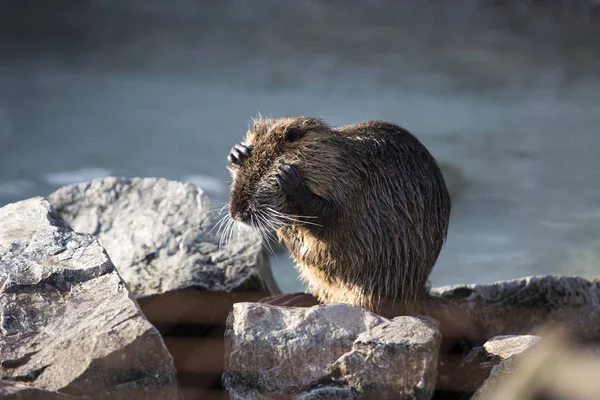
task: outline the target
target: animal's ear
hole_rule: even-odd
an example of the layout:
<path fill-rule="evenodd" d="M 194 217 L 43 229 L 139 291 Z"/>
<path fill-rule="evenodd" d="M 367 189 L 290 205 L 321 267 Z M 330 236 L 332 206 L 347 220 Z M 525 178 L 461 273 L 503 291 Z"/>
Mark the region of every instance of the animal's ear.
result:
<path fill-rule="evenodd" d="M 286 141 L 289 142 L 295 142 L 301 139 L 303 135 L 303 133 L 299 128 L 295 127 L 291 127 L 286 130 Z"/>

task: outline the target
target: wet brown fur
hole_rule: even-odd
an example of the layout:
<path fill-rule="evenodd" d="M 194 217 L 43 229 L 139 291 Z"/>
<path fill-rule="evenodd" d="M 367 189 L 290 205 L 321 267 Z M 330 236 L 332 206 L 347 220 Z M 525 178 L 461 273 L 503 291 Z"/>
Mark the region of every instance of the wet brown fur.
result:
<path fill-rule="evenodd" d="M 440 170 L 431 154 L 414 136 L 399 126 L 381 121 L 370 121 L 342 127 L 330 127 L 319 119 L 302 117 L 258 119 L 248 133 L 244 143 L 254 146 L 251 157 L 230 168 L 233 178 L 230 196 L 230 216 L 234 217 L 243 209 L 257 216 L 250 222 L 261 234 L 273 227 L 295 258 L 299 272 L 313 294 L 323 303 L 340 302 L 361 305 L 383 315 L 398 314 L 397 309 L 409 307 L 426 298 L 426 282 L 438 256 L 447 233 L 451 204 L 449 195 Z M 300 212 L 278 185 L 276 178 L 281 161 L 296 167 L 309 190 L 332 203 L 332 211 L 326 218 L 312 219 L 296 217 Z M 298 142 L 286 142 L 286 131 L 293 127 L 305 133 Z M 292 215 L 287 219 L 279 215 Z M 395 312 L 389 311 L 390 303 Z"/>

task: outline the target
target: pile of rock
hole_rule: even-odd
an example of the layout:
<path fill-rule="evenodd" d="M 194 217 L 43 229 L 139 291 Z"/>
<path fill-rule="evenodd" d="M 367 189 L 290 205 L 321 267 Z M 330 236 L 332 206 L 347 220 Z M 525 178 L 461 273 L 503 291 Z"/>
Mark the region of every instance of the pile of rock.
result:
<path fill-rule="evenodd" d="M 0 208 L 0 399 L 223 399 L 223 386 L 232 399 L 467 399 L 531 399 L 538 393 L 552 393 L 577 400 L 600 391 L 593 374 L 600 372 L 599 352 L 574 348 L 561 336 L 539 334 L 542 327 L 561 325 L 578 333 L 578 339 L 587 343 L 600 340 L 600 281 L 576 277 L 532 277 L 485 285 L 467 285 L 433 289 L 437 298 L 451 303 L 480 328 L 481 344 L 467 343 L 449 356 L 444 353 L 437 322 L 429 317 L 404 316 L 389 320 L 356 306 L 338 304 L 299 308 L 256 303 L 261 298 L 279 292 L 271 274 L 268 259 L 257 236 L 247 230 L 234 241 L 220 247 L 216 216 L 203 192 L 192 185 L 158 179 L 107 178 L 60 189 L 46 199 L 34 198 Z M 568 385 L 578 377 L 587 381 L 573 389 Z"/>
<path fill-rule="evenodd" d="M 190 288 L 224 292 L 257 290 L 277 293 L 278 289 L 271 274 L 268 258 L 257 237 L 249 231 L 223 246 L 214 225 L 218 220 L 206 195 L 194 185 L 156 178 L 132 179 L 111 177 L 62 188 L 51 194 L 48 199 L 59 215 L 77 232 L 90 234 L 104 247 L 130 289 L 138 298 Z"/>
<path fill-rule="evenodd" d="M 430 398 L 435 388 L 440 337 L 434 321 L 427 318 L 398 317 L 390 321 L 361 307 L 343 304 L 324 305 L 307 308 L 288 308 L 256 303 L 237 303 L 234 308 L 228 324 L 227 339 L 227 359 L 224 383 L 232 398 L 255 399 L 277 397 L 310 399 L 329 398 L 354 398 L 360 394 L 368 398 L 395 399 L 401 392 L 407 398 Z"/>
<path fill-rule="evenodd" d="M 103 248 L 88 235 L 77 234 L 63 221 L 58 218 L 48 202 L 40 198 L 36 198 L 0 208 L 0 374 L 2 384 L 0 394 L 4 397 L 17 399 L 90 397 L 96 399 L 178 399 L 180 395 L 176 382 L 174 363 L 158 332 L 144 317 Z"/>
<path fill-rule="evenodd" d="M 517 397 L 495 397 L 503 391 L 502 378 L 517 370 L 522 374 L 521 359 L 530 352 L 535 360 L 556 344 L 544 345 L 544 339 L 537 335 L 544 328 L 562 326 L 576 332 L 578 340 L 597 341 L 600 337 L 600 281 L 577 277 L 546 276 L 525 278 L 485 285 L 469 285 L 433 289 L 433 294 L 455 302 L 472 321 L 477 321 L 484 339 L 484 344 L 473 346 L 468 352 L 451 357 L 438 358 L 441 337 L 435 322 L 427 318 L 397 317 L 390 321 L 358 307 L 347 305 L 324 305 L 307 308 L 286 308 L 254 303 L 235 304 L 228 324 L 226 369 L 223 380 L 232 399 L 288 398 L 293 399 L 428 399 L 432 398 L 449 399 L 533 399 L 536 393 L 553 389 L 553 380 L 545 381 L 534 391 L 525 389 L 541 375 L 556 375 L 555 368 L 550 372 L 543 368 L 530 373 L 529 378 Z M 588 370 L 600 371 L 600 357 L 591 358 L 594 368 L 588 366 Z M 600 390 L 600 384 L 587 380 L 589 384 Z M 562 357 L 569 359 L 571 352 L 564 351 Z M 580 381 L 572 381 L 573 386 L 582 386 Z"/>
<path fill-rule="evenodd" d="M 272 278 L 268 259 L 257 237 L 249 231 L 221 247 L 215 226 L 217 219 L 204 193 L 193 185 L 153 178 L 143 179 L 108 178 L 59 189 L 46 200 L 37 197 L 0 208 L 0 398 L 15 399 L 87 398 L 92 399 L 161 399 L 180 398 L 182 391 L 186 398 L 205 398 L 219 392 L 223 365 L 223 338 L 226 318 L 234 302 L 254 300 L 279 292 Z"/>

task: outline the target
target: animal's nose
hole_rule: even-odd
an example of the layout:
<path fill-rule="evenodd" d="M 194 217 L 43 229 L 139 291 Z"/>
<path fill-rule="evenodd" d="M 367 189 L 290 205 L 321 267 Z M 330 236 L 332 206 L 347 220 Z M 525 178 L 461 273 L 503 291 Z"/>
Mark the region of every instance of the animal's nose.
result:
<path fill-rule="evenodd" d="M 243 222 L 248 222 L 250 219 L 250 212 L 246 211 L 243 211 L 239 213 L 239 219 Z"/>
<path fill-rule="evenodd" d="M 248 222 L 251 218 L 251 214 L 249 211 L 243 210 L 241 210 L 231 214 L 233 218 L 233 219 L 237 220 L 241 222 Z"/>

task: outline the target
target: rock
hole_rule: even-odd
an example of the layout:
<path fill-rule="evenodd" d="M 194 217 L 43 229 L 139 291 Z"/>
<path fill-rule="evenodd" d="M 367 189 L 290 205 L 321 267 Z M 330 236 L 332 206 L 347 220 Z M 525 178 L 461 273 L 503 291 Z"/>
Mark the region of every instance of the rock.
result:
<path fill-rule="evenodd" d="M 74 397 L 67 395 L 49 391 L 42 389 L 25 385 L 16 384 L 11 382 L 1 381 L 0 379 L 0 399 L 5 400 L 65 400 L 74 399 Z"/>
<path fill-rule="evenodd" d="M 76 232 L 90 233 L 105 248 L 132 292 L 139 296 L 158 294 L 180 289 L 193 288 L 214 291 L 266 291 L 272 293 L 280 293 L 271 275 L 268 258 L 257 236 L 250 231 L 246 231 L 226 246 L 220 247 L 212 211 L 207 196 L 199 189 L 193 185 L 157 178 L 120 178 L 110 177 L 61 188 L 49 196 L 49 201 L 53 204 L 60 216 L 70 224 Z"/>
<path fill-rule="evenodd" d="M 454 376 L 450 380 L 449 384 L 457 385 L 464 392 L 468 392 L 472 393 L 479 389 L 490 376 L 499 368 L 504 371 L 513 371 L 518 360 L 522 354 L 534 347 L 541 338 L 539 336 L 527 335 L 515 335 L 513 336 L 501 336 L 492 338 L 483 345 L 473 348 L 464 359 L 456 370 Z M 461 384 L 461 379 L 456 377 L 463 377 Z"/>
<path fill-rule="evenodd" d="M 352 391 L 346 388 L 328 387 L 324 387 L 320 388 L 316 388 L 307 393 L 301 394 L 298 398 L 298 400 L 352 400 L 357 399 L 358 393 Z"/>
<path fill-rule="evenodd" d="M 279 291 L 273 279 L 267 255 L 257 235 L 248 230 L 233 236 L 235 240 L 221 246 L 218 222 L 206 195 L 194 185 L 155 178 L 133 179 L 111 177 L 61 188 L 49 196 L 61 216 L 70 223 L 75 231 L 91 233 L 105 248 L 148 319 L 159 329 L 174 359 L 180 387 L 187 393 L 195 392 L 198 398 L 208 397 L 204 393 L 219 386 L 223 369 L 223 357 L 203 357 L 222 348 L 226 319 L 235 301 L 255 301 Z"/>
<path fill-rule="evenodd" d="M 238 303 L 233 306 L 233 311 L 228 320 L 226 336 L 226 363 L 223 381 L 232 398 L 259 398 L 263 395 L 276 395 L 281 392 L 298 395 L 317 385 L 322 378 L 329 376 L 328 367 L 352 348 L 352 344 L 359 334 L 385 322 L 386 320 L 360 307 L 345 305 L 316 306 L 309 308 L 286 308 L 257 303 Z"/>
<path fill-rule="evenodd" d="M 3 384 L 0 391 L 6 398 L 23 399 L 50 398 L 62 399 L 58 394 L 47 397 L 39 394 L 41 389 L 83 399 L 180 399 L 173 361 L 156 329 L 146 320 L 102 247 L 91 236 L 74 233 L 66 223 L 59 218 L 48 202 L 40 198 L 34 198 L 0 208 L 0 380 Z M 39 390 L 25 388 L 19 385 L 26 385 Z"/>
<path fill-rule="evenodd" d="M 489 378 L 472 398 L 476 400 L 499 400 L 520 399 L 524 400 L 545 399 L 556 399 L 585 400 L 598 398 L 600 391 L 600 382 L 597 378 L 600 374 L 600 353 L 598 348 L 582 348 L 580 344 L 576 344 L 570 341 L 564 332 L 549 332 L 542 341 L 526 351 L 510 356 L 494 367 Z"/>
<path fill-rule="evenodd" d="M 360 398 L 427 399 L 431 397 L 435 385 L 440 336 L 432 320 L 427 318 L 397 317 L 390 321 L 361 307 L 345 304 L 320 305 L 308 308 L 287 308 L 258 303 L 236 303 L 229 319 L 226 337 L 226 363 L 223 383 L 232 399 L 260 399 L 265 397 L 299 399 L 355 399 Z"/>
<path fill-rule="evenodd" d="M 501 336 L 495 337 L 486 342 L 483 347 L 488 355 L 497 357 L 502 360 L 505 360 L 516 355 L 519 355 L 533 347 L 541 338 L 539 336 L 531 335 L 508 335 L 506 336 Z"/>
<path fill-rule="evenodd" d="M 437 288 L 431 291 L 435 294 L 453 301 L 468 314 L 470 319 L 478 323 L 485 338 L 504 335 L 520 335 L 534 333 L 541 327 L 547 325 L 567 325 L 584 339 L 600 339 L 600 280 L 577 277 L 555 276 L 540 276 L 517 279 L 482 285 L 461 285 Z"/>
<path fill-rule="evenodd" d="M 360 334 L 353 344 L 352 349 L 333 364 L 333 375 L 342 377 L 350 387 L 355 388 L 366 398 L 393 399 L 403 398 L 408 399 L 430 399 L 435 388 L 439 348 L 441 338 L 432 320 L 426 318 L 406 317 L 396 317 L 391 322 L 386 322 Z"/>

